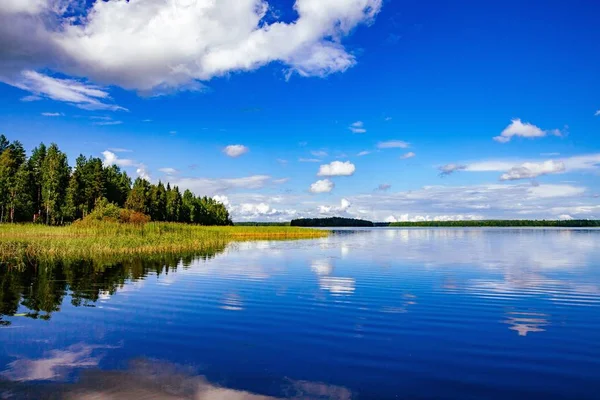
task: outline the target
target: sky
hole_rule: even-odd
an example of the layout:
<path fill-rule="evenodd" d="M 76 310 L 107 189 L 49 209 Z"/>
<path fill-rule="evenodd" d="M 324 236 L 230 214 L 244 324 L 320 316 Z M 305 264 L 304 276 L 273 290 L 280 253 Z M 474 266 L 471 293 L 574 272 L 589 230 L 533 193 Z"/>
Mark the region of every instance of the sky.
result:
<path fill-rule="evenodd" d="M 235 221 L 288 221 L 293 218 L 340 216 L 382 221 L 450 220 L 491 218 L 530 219 L 600 218 L 600 30 L 597 23 L 600 7 L 597 1 L 533 0 L 529 1 L 355 0 L 1 0 L 0 5 L 0 132 L 30 150 L 41 142 L 56 143 L 69 155 L 71 166 L 79 154 L 103 158 L 106 165 L 117 164 L 134 178 L 139 176 L 219 199 L 228 207 Z"/>

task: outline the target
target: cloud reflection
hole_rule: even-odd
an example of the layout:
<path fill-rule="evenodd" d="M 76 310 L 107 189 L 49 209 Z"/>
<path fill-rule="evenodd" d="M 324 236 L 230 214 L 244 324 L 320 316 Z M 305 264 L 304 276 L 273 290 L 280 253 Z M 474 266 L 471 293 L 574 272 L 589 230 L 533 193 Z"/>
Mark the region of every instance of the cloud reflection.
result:
<path fill-rule="evenodd" d="M 3 386 L 10 388 L 4 392 L 0 391 L 0 396 L 11 396 L 8 398 L 25 398 L 30 399 L 51 398 L 55 395 L 67 400 L 88 400 L 92 399 L 129 400 L 272 400 L 287 398 L 311 400 L 327 399 L 334 400 L 348 400 L 352 398 L 352 393 L 344 387 L 315 382 L 287 380 L 283 381 L 277 397 L 252 393 L 244 390 L 223 387 L 210 382 L 204 376 L 195 374 L 192 368 L 157 360 L 142 358 L 130 362 L 128 369 L 111 371 L 94 368 L 82 371 L 76 383 L 64 384 L 49 383 L 49 384 L 10 383 Z"/>

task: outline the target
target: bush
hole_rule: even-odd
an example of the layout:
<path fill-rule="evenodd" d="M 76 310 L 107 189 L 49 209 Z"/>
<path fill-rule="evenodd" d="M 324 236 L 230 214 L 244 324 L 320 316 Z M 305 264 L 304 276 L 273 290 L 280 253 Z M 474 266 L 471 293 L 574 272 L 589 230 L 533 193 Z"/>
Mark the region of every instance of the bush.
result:
<path fill-rule="evenodd" d="M 121 209 L 120 212 L 119 221 L 123 223 L 128 223 L 138 225 L 142 225 L 146 223 L 150 222 L 151 218 L 147 215 L 139 212 L 128 209 Z"/>
<path fill-rule="evenodd" d="M 150 222 L 150 217 L 142 213 L 135 211 L 121 208 L 114 204 L 109 202 L 106 198 L 101 198 L 96 202 L 95 209 L 83 219 L 83 222 L 104 221 L 126 223 L 141 225 Z"/>

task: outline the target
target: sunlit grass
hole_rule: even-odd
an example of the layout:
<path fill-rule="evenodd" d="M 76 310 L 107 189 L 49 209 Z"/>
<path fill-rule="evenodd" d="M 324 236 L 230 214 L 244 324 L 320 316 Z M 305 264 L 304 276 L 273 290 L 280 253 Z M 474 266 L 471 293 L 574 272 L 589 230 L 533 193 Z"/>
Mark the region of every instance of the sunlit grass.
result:
<path fill-rule="evenodd" d="M 54 227 L 30 224 L 0 224 L 0 263 L 19 264 L 37 261 L 86 260 L 104 259 L 117 260 L 124 257 L 167 253 L 201 252 L 216 248 L 221 248 L 231 241 L 254 240 L 276 240 L 317 238 L 327 236 L 328 232 L 320 230 L 286 227 L 207 227 L 176 223 L 150 223 L 143 225 L 135 225 L 106 222 L 75 224 L 64 227 Z"/>

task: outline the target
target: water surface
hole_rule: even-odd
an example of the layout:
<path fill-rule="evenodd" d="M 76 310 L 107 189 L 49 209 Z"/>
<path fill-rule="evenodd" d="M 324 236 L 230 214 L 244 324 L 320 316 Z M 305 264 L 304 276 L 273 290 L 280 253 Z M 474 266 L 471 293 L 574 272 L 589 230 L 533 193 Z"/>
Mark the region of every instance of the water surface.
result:
<path fill-rule="evenodd" d="M 465 398 L 597 398 L 600 391 L 600 230 L 572 229 L 453 229 L 396 229 L 338 230 L 329 238 L 313 240 L 234 243 L 215 252 L 194 257 L 138 260 L 102 268 L 83 263 L 23 269 L 0 267 L 0 397 L 14 398 L 123 399 L 242 399 L 287 398 L 318 399 Z"/>

